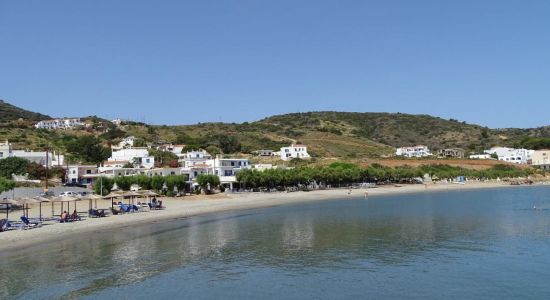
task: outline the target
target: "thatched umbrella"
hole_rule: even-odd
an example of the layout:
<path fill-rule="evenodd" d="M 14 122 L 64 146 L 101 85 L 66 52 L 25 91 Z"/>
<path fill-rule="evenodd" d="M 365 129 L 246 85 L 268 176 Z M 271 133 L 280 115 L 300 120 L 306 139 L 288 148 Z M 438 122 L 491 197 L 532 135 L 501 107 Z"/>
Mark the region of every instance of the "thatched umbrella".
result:
<path fill-rule="evenodd" d="M 16 201 L 12 199 L 2 199 L 4 200 L 0 200 L 0 204 L 5 204 L 6 206 L 6 219 L 9 219 L 9 205 L 16 205 L 20 204 Z"/>
<path fill-rule="evenodd" d="M 99 195 L 95 194 L 88 194 L 86 195 L 81 197 L 82 200 L 89 200 L 89 208 L 92 209 L 92 201 L 95 200 L 95 208 L 97 208 L 97 201 L 98 199 L 102 199 L 104 198 Z"/>
<path fill-rule="evenodd" d="M 39 202 L 39 220 L 42 221 L 42 213 L 41 204 L 44 202 L 54 202 L 50 199 L 45 197 L 38 196 L 33 198 Z"/>
<path fill-rule="evenodd" d="M 159 195 L 156 192 L 148 190 L 145 190 L 140 192 L 141 194 L 142 195 L 147 197 L 149 202 L 150 202 L 152 196 L 153 197 Z"/>
<path fill-rule="evenodd" d="M 28 219 L 28 216 L 29 204 L 36 203 L 40 202 L 39 201 L 32 198 L 27 197 L 23 197 L 23 198 L 16 199 L 17 202 L 25 207 L 26 205 L 26 208 L 24 208 L 24 214 Z M 25 213 L 26 210 L 26 215 Z"/>
<path fill-rule="evenodd" d="M 75 208 L 76 210 L 76 201 L 80 201 L 81 199 L 76 197 L 68 196 L 63 196 L 58 198 L 58 201 L 62 203 L 61 208 L 61 215 L 63 212 L 63 202 L 67 202 L 67 212 L 70 212 L 70 202 L 73 201 L 74 201 Z"/>
<path fill-rule="evenodd" d="M 125 192 L 123 195 L 123 197 L 129 197 L 131 200 L 133 206 L 134 203 L 134 197 L 139 197 L 143 196 L 139 193 L 132 191 L 128 191 L 130 192 Z"/>
<path fill-rule="evenodd" d="M 115 207 L 114 206 L 113 199 L 116 198 L 122 197 L 123 196 L 119 193 L 115 192 L 111 192 L 111 193 L 105 196 L 102 197 L 105 199 L 111 199 L 111 208 Z"/>

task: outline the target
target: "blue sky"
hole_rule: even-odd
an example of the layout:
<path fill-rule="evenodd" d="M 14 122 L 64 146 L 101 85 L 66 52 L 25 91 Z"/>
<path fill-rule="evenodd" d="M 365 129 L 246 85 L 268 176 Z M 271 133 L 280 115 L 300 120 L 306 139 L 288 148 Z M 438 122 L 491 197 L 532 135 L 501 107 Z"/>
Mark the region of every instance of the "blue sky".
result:
<path fill-rule="evenodd" d="M 0 0 L 0 98 L 18 106 L 56 116 L 75 116 L 96 115 L 111 118 L 120 117 L 157 124 L 187 124 L 212 121 L 237 122 L 258 120 L 269 115 L 300 111 L 333 110 L 341 111 L 423 113 L 495 127 L 532 127 L 550 124 L 550 1 L 477 0 L 443 1 L 402 0 L 358 1 L 222 1 L 108 1 L 96 0 L 38 1 Z"/>

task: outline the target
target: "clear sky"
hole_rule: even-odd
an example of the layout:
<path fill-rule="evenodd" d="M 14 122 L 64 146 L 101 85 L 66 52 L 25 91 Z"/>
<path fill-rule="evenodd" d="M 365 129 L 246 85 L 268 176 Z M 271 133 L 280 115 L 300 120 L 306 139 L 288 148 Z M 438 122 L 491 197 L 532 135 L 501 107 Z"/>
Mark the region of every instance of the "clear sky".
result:
<path fill-rule="evenodd" d="M 532 127 L 550 124 L 550 0 L 493 0 L 425 1 L 419 0 L 251 1 L 206 1 L 110 1 L 105 0 L 57 1 L 0 0 L 0 98 L 21 107 L 55 116 L 75 116 L 96 115 L 111 118 L 120 117 L 157 124 L 187 124 L 212 121 L 237 122 L 257 120 L 270 115 L 291 112 L 321 110 L 423 113 L 495 127 Z"/>

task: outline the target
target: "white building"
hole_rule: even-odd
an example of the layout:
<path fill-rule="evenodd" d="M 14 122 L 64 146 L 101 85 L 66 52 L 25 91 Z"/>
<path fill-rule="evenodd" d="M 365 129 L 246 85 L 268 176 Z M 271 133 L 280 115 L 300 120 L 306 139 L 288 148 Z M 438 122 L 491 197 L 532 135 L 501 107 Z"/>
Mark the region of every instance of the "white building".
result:
<path fill-rule="evenodd" d="M 39 164 L 45 167 L 63 166 L 64 162 L 64 155 L 54 152 L 38 151 L 38 152 L 27 150 L 14 150 L 8 140 L 0 144 L 0 159 L 11 157 L 17 157 L 25 159 Z"/>
<path fill-rule="evenodd" d="M 261 150 L 257 150 L 253 152 L 254 155 L 261 156 L 274 156 L 274 152 L 273 150 L 263 149 Z"/>
<path fill-rule="evenodd" d="M 532 157 L 532 165 L 539 168 L 546 170 L 550 170 L 550 150 L 535 150 Z"/>
<path fill-rule="evenodd" d="M 34 126 L 38 129 L 48 129 L 52 130 L 59 129 L 68 129 L 84 125 L 80 120 L 79 118 L 64 118 L 60 119 L 44 120 L 39 122 Z"/>
<path fill-rule="evenodd" d="M 111 148 L 115 150 L 118 150 L 126 148 L 131 148 L 134 146 L 135 138 L 134 136 L 127 136 L 129 137 L 125 137 L 117 146 L 112 146 Z"/>
<path fill-rule="evenodd" d="M 312 157 L 307 153 L 307 146 L 300 144 L 293 144 L 288 147 L 281 147 L 280 152 L 280 156 L 282 160 L 287 161 L 296 158 L 304 159 L 308 159 Z"/>
<path fill-rule="evenodd" d="M 115 165 L 121 164 L 123 165 L 129 162 L 136 166 L 140 166 L 143 168 L 150 169 L 154 167 L 155 160 L 153 156 L 150 156 L 147 148 L 125 148 L 127 149 L 113 150 L 112 155 L 107 161 L 108 164 Z"/>
<path fill-rule="evenodd" d="M 402 156 L 410 158 L 415 157 L 422 157 L 431 156 L 432 154 L 430 150 L 427 146 L 421 145 L 416 145 L 418 146 L 410 147 L 401 147 L 396 149 L 396 155 L 398 156 Z"/>
<path fill-rule="evenodd" d="M 498 160 L 504 161 L 517 164 L 527 164 L 531 163 L 532 157 L 534 153 L 534 150 L 523 149 L 519 149 L 503 147 L 494 147 L 483 152 L 489 154 L 495 154 L 498 156 Z"/>
<path fill-rule="evenodd" d="M 0 159 L 1 159 L 13 156 L 12 155 L 12 146 L 10 142 L 6 140 L 5 142 L 0 143 Z"/>
<path fill-rule="evenodd" d="M 219 176 L 221 184 L 228 184 L 232 189 L 232 184 L 236 182 L 236 173 L 243 169 L 246 169 L 251 167 L 248 159 L 244 158 L 224 158 L 220 156 L 214 158 L 204 150 L 198 151 L 191 151 L 183 154 L 183 158 L 179 160 L 181 165 L 181 174 L 189 174 L 189 180 L 194 181 L 200 174 L 210 174 Z"/>
<path fill-rule="evenodd" d="M 477 154 L 473 155 L 470 155 L 469 157 L 470 159 L 483 160 L 492 159 L 491 155 L 489 154 Z"/>
<path fill-rule="evenodd" d="M 89 186 L 94 184 L 99 175 L 98 171 L 98 167 L 94 165 L 69 165 L 67 168 L 67 183 L 74 184 L 85 185 Z"/>

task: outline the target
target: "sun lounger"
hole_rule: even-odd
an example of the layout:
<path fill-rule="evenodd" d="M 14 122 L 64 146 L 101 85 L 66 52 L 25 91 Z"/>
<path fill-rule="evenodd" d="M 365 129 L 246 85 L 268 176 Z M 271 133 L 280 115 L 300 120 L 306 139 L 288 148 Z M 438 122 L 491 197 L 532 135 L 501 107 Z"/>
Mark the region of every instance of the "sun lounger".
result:
<path fill-rule="evenodd" d="M 107 216 L 105 212 L 106 211 L 102 209 L 100 210 L 94 209 L 90 209 L 89 212 L 89 216 L 93 218 L 100 217 L 105 217 Z"/>
<path fill-rule="evenodd" d="M 31 222 L 27 217 L 23 216 L 21 216 L 21 220 L 25 225 L 27 229 L 33 228 L 40 227 L 42 226 L 42 222 Z"/>

